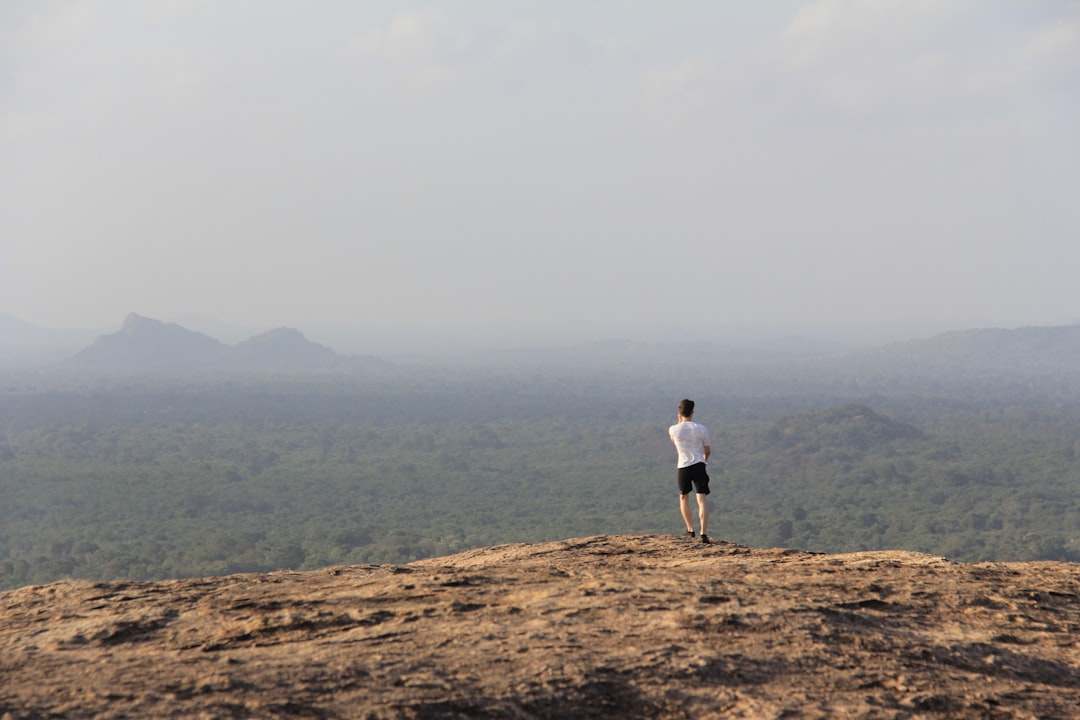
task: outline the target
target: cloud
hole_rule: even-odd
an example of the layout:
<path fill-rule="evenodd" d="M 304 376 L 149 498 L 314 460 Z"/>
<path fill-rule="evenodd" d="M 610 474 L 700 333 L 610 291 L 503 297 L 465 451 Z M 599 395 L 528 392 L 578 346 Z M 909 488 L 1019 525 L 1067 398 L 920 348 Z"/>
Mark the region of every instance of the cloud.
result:
<path fill-rule="evenodd" d="M 450 15 L 440 9 L 402 11 L 380 27 L 363 33 L 345 43 L 341 54 L 346 58 L 365 63 L 383 73 L 394 72 L 419 88 L 441 87 L 449 84 L 512 94 L 537 88 L 558 90 L 574 83 L 580 75 L 613 58 L 624 58 L 635 49 L 629 41 L 609 33 L 597 33 L 595 37 L 555 21 L 504 13 L 487 17 L 470 17 L 461 12 Z M 553 78 L 558 78 L 559 85 L 548 87 Z"/>
<path fill-rule="evenodd" d="M 703 110 L 708 98 L 715 94 L 718 80 L 716 67 L 710 59 L 702 57 L 684 59 L 674 65 L 649 69 L 643 73 L 642 80 L 646 104 L 650 114 L 663 129 L 677 130 Z"/>
<path fill-rule="evenodd" d="M 1014 51 L 1013 64 L 1018 82 L 1040 82 L 1051 85 L 1075 98 L 1077 88 L 1080 84 L 1080 2 L 1074 2 L 1069 7 L 1069 11 L 1063 13 L 1047 25 L 1035 28 L 1018 42 Z"/>
<path fill-rule="evenodd" d="M 945 25 L 960 15 L 964 7 L 970 5 L 969 0 L 818 0 L 808 4 L 795 13 L 780 35 L 790 63 L 810 66 L 839 55 L 855 52 L 875 55 L 900 51 L 907 55 L 913 45 L 923 44 Z"/>
<path fill-rule="evenodd" d="M 344 56 L 388 65 L 404 72 L 411 82 L 421 87 L 445 84 L 460 74 L 470 54 L 474 53 L 475 40 L 469 31 L 452 27 L 446 14 L 437 9 L 405 11 L 394 17 L 387 26 L 366 33 L 345 44 Z"/>
<path fill-rule="evenodd" d="M 1016 103 L 1017 96 L 1028 96 L 1031 86 L 1056 78 L 1076 79 L 1080 70 L 1080 3 L 1060 3 L 1061 12 L 1047 15 L 1002 7 L 992 8 L 967 0 L 819 0 L 797 11 L 765 56 L 775 71 L 805 92 L 791 95 L 818 103 L 820 108 L 857 121 L 894 115 L 917 121 L 924 112 L 936 122 L 961 111 L 969 121 Z"/>
<path fill-rule="evenodd" d="M 766 62 L 785 80 L 798 88 L 791 96 L 819 104 L 822 109 L 856 120 L 945 101 L 964 86 L 962 80 L 973 51 L 978 52 L 978 44 L 969 38 L 956 44 L 947 40 L 964 18 L 965 0 L 906 0 L 860 1 L 819 0 L 798 11 L 765 54 Z"/>

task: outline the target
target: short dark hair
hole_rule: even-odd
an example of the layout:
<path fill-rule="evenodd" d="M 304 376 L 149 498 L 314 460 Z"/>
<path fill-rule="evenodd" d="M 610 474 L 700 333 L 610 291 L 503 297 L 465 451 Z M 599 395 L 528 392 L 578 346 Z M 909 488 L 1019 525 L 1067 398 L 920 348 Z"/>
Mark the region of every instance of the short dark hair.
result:
<path fill-rule="evenodd" d="M 695 405 L 695 401 L 688 399 L 684 399 L 680 401 L 678 408 L 681 415 L 688 418 L 693 416 Z"/>

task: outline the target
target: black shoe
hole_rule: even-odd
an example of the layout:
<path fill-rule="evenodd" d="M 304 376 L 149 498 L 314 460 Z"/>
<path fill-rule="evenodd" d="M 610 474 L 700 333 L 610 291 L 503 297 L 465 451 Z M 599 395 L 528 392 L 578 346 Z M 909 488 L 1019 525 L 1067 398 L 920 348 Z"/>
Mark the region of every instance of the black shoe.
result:
<path fill-rule="evenodd" d="M 687 531 L 686 532 L 686 536 L 690 538 L 694 538 L 696 535 L 694 530 L 689 530 Z"/>
<path fill-rule="evenodd" d="M 701 536 L 701 542 L 704 544 L 711 544 L 711 542 L 706 534 L 703 533 Z"/>

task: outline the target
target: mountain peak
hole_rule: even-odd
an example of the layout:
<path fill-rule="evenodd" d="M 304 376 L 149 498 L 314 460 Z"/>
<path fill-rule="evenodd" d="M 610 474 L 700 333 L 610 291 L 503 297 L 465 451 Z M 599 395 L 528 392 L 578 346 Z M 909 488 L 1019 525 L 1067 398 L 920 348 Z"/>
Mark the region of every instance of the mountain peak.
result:
<path fill-rule="evenodd" d="M 178 325 L 130 313 L 125 318 L 119 331 L 115 333 L 101 336 L 91 345 L 73 357 L 71 362 L 88 368 L 133 370 L 156 369 L 183 369 L 211 367 L 221 361 L 226 346 L 217 340 L 203 334 L 186 329 Z"/>
<path fill-rule="evenodd" d="M 271 338 L 276 339 L 307 340 L 302 332 L 294 328 L 282 326 L 270 330 L 255 337 Z"/>
<path fill-rule="evenodd" d="M 330 367 L 337 362 L 338 356 L 333 350 L 317 343 L 311 342 L 297 329 L 285 327 L 279 327 L 253 337 L 231 348 L 229 354 L 231 364 L 254 368 L 304 368 L 313 369 Z"/>
<path fill-rule="evenodd" d="M 121 326 L 120 332 L 130 334 L 144 329 L 164 327 L 166 323 L 131 312 L 127 315 L 124 319 Z"/>
<path fill-rule="evenodd" d="M 334 350 L 310 341 L 296 328 L 278 327 L 230 347 L 207 335 L 132 312 L 126 316 L 118 332 L 102 336 L 71 359 L 74 364 L 100 369 L 150 370 L 253 369 L 299 370 L 322 369 L 336 366 L 340 360 Z"/>

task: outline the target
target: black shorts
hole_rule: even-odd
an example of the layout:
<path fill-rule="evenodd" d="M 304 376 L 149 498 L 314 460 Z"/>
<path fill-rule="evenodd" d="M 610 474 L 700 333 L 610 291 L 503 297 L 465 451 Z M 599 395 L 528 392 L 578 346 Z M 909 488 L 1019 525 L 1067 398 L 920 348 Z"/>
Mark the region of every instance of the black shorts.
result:
<path fill-rule="evenodd" d="M 681 495 L 685 495 L 690 493 L 692 488 L 699 494 L 706 495 L 710 494 L 709 483 L 709 477 L 707 473 L 707 467 L 705 463 L 698 463 L 687 467 L 678 468 L 678 486 Z"/>

